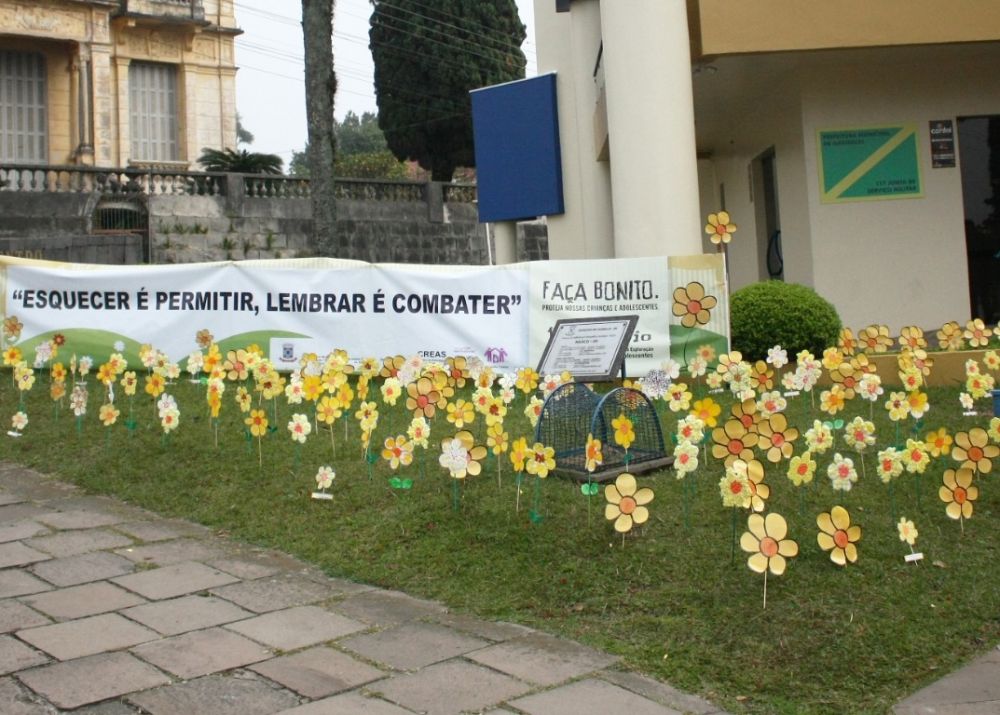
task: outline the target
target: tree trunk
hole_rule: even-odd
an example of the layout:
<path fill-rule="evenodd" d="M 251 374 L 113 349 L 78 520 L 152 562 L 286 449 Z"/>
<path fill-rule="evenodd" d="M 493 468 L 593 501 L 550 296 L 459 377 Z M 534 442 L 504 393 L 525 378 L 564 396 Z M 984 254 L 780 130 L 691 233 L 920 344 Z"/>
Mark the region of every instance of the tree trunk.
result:
<path fill-rule="evenodd" d="M 313 225 L 313 242 L 317 255 L 333 255 L 337 252 L 334 168 L 336 145 L 334 130 L 334 97 L 337 85 L 333 62 L 333 15 L 335 0 L 302 0 L 302 19 L 305 65 L 305 78 L 308 142 L 308 163 L 310 170 L 310 179 Z"/>

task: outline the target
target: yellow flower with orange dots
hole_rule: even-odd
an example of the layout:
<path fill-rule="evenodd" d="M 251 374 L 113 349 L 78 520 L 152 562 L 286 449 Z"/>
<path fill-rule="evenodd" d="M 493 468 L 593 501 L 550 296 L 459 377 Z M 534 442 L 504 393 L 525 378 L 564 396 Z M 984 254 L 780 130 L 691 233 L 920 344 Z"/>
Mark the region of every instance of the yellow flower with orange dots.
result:
<path fill-rule="evenodd" d="M 99 419 L 105 427 L 113 425 L 116 421 L 120 413 L 113 403 L 106 403 L 101 406 L 99 410 Z"/>
<path fill-rule="evenodd" d="M 510 447 L 509 458 L 515 472 L 520 472 L 524 471 L 526 458 L 527 460 L 529 453 L 525 437 L 520 437 L 512 442 Z"/>
<path fill-rule="evenodd" d="M 391 469 L 395 470 L 400 466 L 407 466 L 412 463 L 413 455 L 413 445 L 404 435 L 399 435 L 394 438 L 390 437 L 386 438 L 384 442 L 384 447 L 381 453 L 382 458 L 388 462 Z"/>
<path fill-rule="evenodd" d="M 731 417 L 722 427 L 714 429 L 711 436 L 714 443 L 712 447 L 712 456 L 723 461 L 727 467 L 737 460 L 747 461 L 753 458 L 753 448 L 758 445 L 759 435 L 755 432 L 748 431 L 740 420 Z"/>
<path fill-rule="evenodd" d="M 901 348 L 907 348 L 911 350 L 921 349 L 927 347 L 927 342 L 923 330 L 916 326 L 904 326 L 901 330 L 898 338 L 898 342 Z"/>
<path fill-rule="evenodd" d="M 705 399 L 694 401 L 690 414 L 698 419 L 707 427 L 715 427 L 717 424 L 717 418 L 721 412 L 721 406 L 709 397 L 703 398 Z"/>
<path fill-rule="evenodd" d="M 446 419 L 455 426 L 455 428 L 460 430 L 472 424 L 475 419 L 475 413 L 473 404 L 461 399 L 457 399 L 454 403 L 450 402 L 446 405 L 447 413 Z"/>
<path fill-rule="evenodd" d="M 817 536 L 818 545 L 825 551 L 830 551 L 830 560 L 840 566 L 844 566 L 848 563 L 855 563 L 858 557 L 857 542 L 861 540 L 862 532 L 861 527 L 857 525 L 852 525 L 849 513 L 846 509 L 840 506 L 834 506 L 830 512 L 821 513 L 817 518 L 817 525 L 820 530 Z"/>
<path fill-rule="evenodd" d="M 585 467 L 588 472 L 594 472 L 603 462 L 602 444 L 600 440 L 595 438 L 592 434 L 588 434 L 585 450 Z"/>
<path fill-rule="evenodd" d="M 267 433 L 268 421 L 264 410 L 251 410 L 249 416 L 243 421 L 248 427 L 251 434 L 256 437 L 262 437 Z"/>
<path fill-rule="evenodd" d="M 852 330 L 847 327 L 843 327 L 840 332 L 838 337 L 837 346 L 845 355 L 854 355 L 857 349 L 857 342 Z"/>
<path fill-rule="evenodd" d="M 633 526 L 645 523 L 649 517 L 649 512 L 647 506 L 654 498 L 654 491 L 647 487 L 639 488 L 635 479 L 631 474 L 623 473 L 616 478 L 615 483 L 605 486 L 605 496 L 607 503 L 605 509 L 605 517 L 608 521 L 612 521 L 615 531 L 624 534 L 631 530 Z"/>
<path fill-rule="evenodd" d="M 748 517 L 748 531 L 743 533 L 740 540 L 740 546 L 742 550 L 751 554 L 747 562 L 749 568 L 758 574 L 769 570 L 773 575 L 780 576 L 785 572 L 787 558 L 798 556 L 798 546 L 795 541 L 786 538 L 788 529 L 786 520 L 778 513 L 770 513 L 766 516 L 754 513 Z"/>
<path fill-rule="evenodd" d="M 737 225 L 731 222 L 731 218 L 728 212 L 723 210 L 716 213 L 712 213 L 707 216 L 707 223 L 704 230 L 709 237 L 711 242 L 716 245 L 730 243 L 732 236 L 738 229 Z"/>
<path fill-rule="evenodd" d="M 159 396 L 165 390 L 165 380 L 159 373 L 152 373 L 145 378 L 145 386 L 144 391 L 152 397 L 155 398 Z"/>
<path fill-rule="evenodd" d="M 632 421 L 621 412 L 617 417 L 612 420 L 612 426 L 614 429 L 614 437 L 616 444 L 627 450 L 635 440 L 635 434 Z"/>
<path fill-rule="evenodd" d="M 890 336 L 889 330 L 886 325 L 873 324 L 868 326 L 861 330 L 858 336 L 858 341 L 865 353 L 882 353 L 886 352 L 892 347 L 894 342 Z"/>
<path fill-rule="evenodd" d="M 843 410 L 846 404 L 846 396 L 844 388 L 837 384 L 833 384 L 830 390 L 821 391 L 820 402 L 820 409 L 825 412 L 834 415 Z"/>
<path fill-rule="evenodd" d="M 947 516 L 952 519 L 970 519 L 973 513 L 973 503 L 978 497 L 978 488 L 972 484 L 974 474 L 971 469 L 959 468 L 958 470 L 948 469 L 943 473 L 943 484 L 939 489 L 939 498 L 947 504 L 946 509 Z"/>
<path fill-rule="evenodd" d="M 993 334 L 993 329 L 986 327 L 981 319 L 975 318 L 967 322 L 966 327 L 963 333 L 963 336 L 968 342 L 971 348 L 984 347 L 989 343 L 990 338 Z"/>
<path fill-rule="evenodd" d="M 509 436 L 508 432 L 504 431 L 502 423 L 497 423 L 487 427 L 487 447 L 491 450 L 494 455 L 498 456 L 508 450 L 508 446 Z"/>
<path fill-rule="evenodd" d="M 525 463 L 525 468 L 528 473 L 540 478 L 546 478 L 551 471 L 555 469 L 556 465 L 554 448 L 545 445 L 537 441 L 529 450 Z"/>
<path fill-rule="evenodd" d="M 960 463 L 960 469 L 976 470 L 980 473 L 989 473 L 992 469 L 992 460 L 1000 455 L 1000 447 L 990 444 L 987 431 L 976 426 L 967 432 L 959 432 L 954 435 L 954 446 L 951 452 L 952 459 Z"/>
<path fill-rule="evenodd" d="M 964 337 L 962 328 L 956 321 L 949 321 L 943 325 L 936 335 L 941 349 L 951 351 L 961 350 L 964 346 Z"/>
<path fill-rule="evenodd" d="M 681 318 L 680 322 L 683 327 L 692 328 L 698 325 L 704 325 L 709 322 L 711 315 L 711 310 L 717 306 L 717 300 L 714 296 L 706 295 L 705 288 L 700 282 L 694 281 L 683 287 L 678 287 L 673 293 L 673 305 L 672 309 L 673 315 Z"/>
<path fill-rule="evenodd" d="M 768 462 L 777 463 L 784 459 L 788 459 L 792 456 L 793 448 L 793 442 L 799 437 L 799 431 L 794 427 L 790 427 L 784 414 L 777 413 L 762 421 L 758 425 L 759 438 L 758 449 L 765 454 Z"/>

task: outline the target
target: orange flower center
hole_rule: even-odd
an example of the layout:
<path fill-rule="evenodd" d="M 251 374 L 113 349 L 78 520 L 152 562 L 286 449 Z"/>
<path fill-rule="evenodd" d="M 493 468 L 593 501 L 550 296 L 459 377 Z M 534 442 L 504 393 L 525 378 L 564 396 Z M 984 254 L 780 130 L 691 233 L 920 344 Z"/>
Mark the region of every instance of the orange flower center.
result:
<path fill-rule="evenodd" d="M 910 455 L 911 461 L 918 462 L 922 460 L 921 452 L 918 450 L 913 450 Z"/>
<path fill-rule="evenodd" d="M 955 502 L 961 505 L 967 501 L 967 492 L 965 488 L 960 487 L 956 487 L 953 493 Z"/>
<path fill-rule="evenodd" d="M 836 546 L 843 549 L 848 545 L 850 541 L 846 530 L 838 529 L 833 536 L 834 542 Z"/>
<path fill-rule="evenodd" d="M 620 510 L 623 514 L 628 515 L 632 514 L 635 510 L 637 506 L 635 499 L 631 497 L 623 497 L 619 505 Z"/>
<path fill-rule="evenodd" d="M 715 228 L 716 235 L 717 234 L 721 236 L 726 234 L 726 226 L 722 224 L 717 224 Z"/>
<path fill-rule="evenodd" d="M 797 473 L 802 476 L 804 476 L 808 471 L 808 465 L 806 464 L 800 464 L 797 468 Z"/>
<path fill-rule="evenodd" d="M 772 444 L 776 447 L 780 447 L 784 445 L 785 441 L 784 435 L 780 433 L 776 433 L 772 435 Z"/>
<path fill-rule="evenodd" d="M 417 399 L 417 404 L 421 409 L 427 406 L 429 401 L 426 395 L 420 395 Z"/>
<path fill-rule="evenodd" d="M 689 455 L 685 454 L 681 454 L 679 458 L 681 464 L 687 464 L 689 460 Z"/>
<path fill-rule="evenodd" d="M 855 441 L 860 442 L 864 441 L 865 437 L 865 433 L 860 430 L 855 430 L 854 437 Z"/>
<path fill-rule="evenodd" d="M 886 459 L 882 461 L 882 465 L 883 471 L 887 472 L 891 472 L 893 468 L 893 463 L 891 459 Z"/>
<path fill-rule="evenodd" d="M 778 553 L 778 543 L 773 537 L 766 537 L 760 541 L 760 551 L 765 557 L 770 558 L 774 556 Z"/>
<path fill-rule="evenodd" d="M 968 450 L 967 454 L 969 459 L 974 462 L 977 462 L 984 458 L 984 454 L 982 448 L 974 446 Z"/>
<path fill-rule="evenodd" d="M 740 421 L 744 428 L 749 429 L 753 424 L 753 416 L 748 414 L 744 414 L 740 417 Z"/>
<path fill-rule="evenodd" d="M 739 455 L 742 451 L 744 447 L 742 441 L 737 439 L 734 439 L 729 442 L 728 447 L 728 451 L 733 455 Z"/>
<path fill-rule="evenodd" d="M 845 377 L 843 381 L 843 385 L 847 388 L 852 388 L 856 386 L 856 381 L 854 377 Z"/>
<path fill-rule="evenodd" d="M 743 490 L 741 482 L 734 480 L 730 485 L 730 489 L 733 494 L 740 494 Z"/>
<path fill-rule="evenodd" d="M 694 300 L 690 300 L 687 305 L 687 311 L 692 314 L 696 314 L 701 311 L 702 307 L 700 301 Z"/>

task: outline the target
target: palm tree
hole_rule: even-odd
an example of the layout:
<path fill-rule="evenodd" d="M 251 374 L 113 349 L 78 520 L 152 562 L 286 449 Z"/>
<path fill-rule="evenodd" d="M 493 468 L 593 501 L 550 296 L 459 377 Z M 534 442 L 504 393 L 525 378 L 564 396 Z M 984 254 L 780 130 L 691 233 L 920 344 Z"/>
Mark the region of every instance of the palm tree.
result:
<path fill-rule="evenodd" d="M 228 173 L 265 174 L 282 174 L 283 160 L 278 155 L 250 152 L 244 149 L 237 151 L 229 148 L 222 150 L 204 148 L 203 152 L 198 161 L 206 171 Z"/>

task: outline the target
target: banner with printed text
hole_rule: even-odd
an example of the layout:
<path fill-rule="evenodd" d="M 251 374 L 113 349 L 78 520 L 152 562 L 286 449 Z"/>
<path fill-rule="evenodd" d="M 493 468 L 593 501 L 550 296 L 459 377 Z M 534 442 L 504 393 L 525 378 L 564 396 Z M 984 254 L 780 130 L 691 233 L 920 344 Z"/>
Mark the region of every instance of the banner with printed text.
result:
<path fill-rule="evenodd" d="M 707 321 L 696 326 L 698 340 L 728 346 L 728 310 L 725 274 L 719 255 L 687 257 L 536 262 L 487 267 L 378 264 L 324 258 L 153 266 L 114 266 L 60 263 L 0 257 L 0 293 L 4 318 L 15 317 L 24 325 L 18 345 L 29 363 L 38 344 L 60 334 L 65 341 L 64 351 L 102 361 L 112 351 L 120 351 L 131 361 L 137 360 L 139 346 L 150 343 L 180 363 L 195 349 L 195 332 L 208 329 L 224 351 L 256 343 L 280 369 L 294 369 L 305 352 L 323 354 L 339 347 L 355 358 L 418 354 L 437 361 L 453 355 L 477 356 L 502 370 L 537 364 L 551 328 L 559 318 L 638 314 L 639 324 L 626 357 L 628 375 L 638 376 L 659 365 L 679 343 L 674 286 L 700 281 L 717 302 Z"/>

